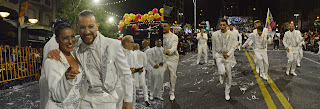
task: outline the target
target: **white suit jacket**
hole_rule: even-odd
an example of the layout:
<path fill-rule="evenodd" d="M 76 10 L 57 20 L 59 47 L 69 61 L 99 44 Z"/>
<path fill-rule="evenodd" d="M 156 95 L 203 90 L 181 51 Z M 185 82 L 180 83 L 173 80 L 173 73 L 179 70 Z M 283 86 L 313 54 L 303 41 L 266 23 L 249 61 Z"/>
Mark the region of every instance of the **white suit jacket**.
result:
<path fill-rule="evenodd" d="M 241 43 L 242 41 L 242 37 L 239 32 L 240 31 L 234 29 L 232 30 L 233 31 L 229 30 L 234 33 L 234 34 L 237 39 L 238 43 Z"/>
<path fill-rule="evenodd" d="M 198 45 L 203 44 L 207 45 L 207 43 L 208 37 L 206 33 L 203 33 L 203 36 L 201 36 L 201 33 L 198 33 L 197 35 Z"/>
<path fill-rule="evenodd" d="M 290 47 L 298 47 L 301 43 L 302 41 L 303 43 L 303 38 L 301 36 L 301 32 L 298 30 L 293 30 L 292 33 L 289 29 L 289 31 L 285 32 L 284 36 L 283 41 L 284 46 L 289 48 L 290 50 Z"/>
<path fill-rule="evenodd" d="M 147 62 L 147 57 L 145 53 L 139 50 L 134 50 L 135 53 L 137 58 L 137 68 L 139 68 L 143 67 L 144 71 L 146 69 L 148 61 Z"/>
<path fill-rule="evenodd" d="M 152 69 L 155 65 L 159 65 L 161 62 L 165 62 L 165 58 L 163 53 L 164 49 L 163 47 L 154 47 L 150 49 L 149 50 L 149 51 L 147 55 L 148 59 L 148 61 L 152 67 Z"/>
<path fill-rule="evenodd" d="M 102 86 L 100 86 L 105 93 L 111 94 L 107 97 L 109 98 L 101 98 L 101 101 L 108 102 L 112 102 L 116 103 L 119 98 L 119 94 L 123 94 L 121 93 L 116 93 L 119 92 L 118 90 L 124 91 L 125 97 L 124 101 L 127 102 L 132 102 L 133 84 L 133 80 L 131 74 L 130 68 L 125 57 L 125 55 L 122 49 L 121 42 L 117 40 L 109 38 L 108 38 L 104 36 L 98 32 L 97 36 L 94 41 L 91 45 L 87 45 L 83 43 L 81 39 L 80 38 L 77 45 L 79 45 L 78 49 L 75 48 L 76 53 L 75 51 L 77 57 L 79 61 L 85 68 L 84 68 L 86 73 L 99 73 L 100 75 L 100 79 L 90 80 L 91 81 L 100 81 L 102 82 Z M 100 72 L 92 72 L 91 68 L 87 68 L 86 65 L 86 61 L 87 57 L 86 53 L 92 53 L 96 65 L 94 67 Z M 85 86 L 83 92 L 85 92 L 82 94 L 86 94 L 87 89 L 85 89 L 85 88 L 89 88 L 89 86 Z M 86 74 L 87 78 L 90 79 L 90 75 Z"/>
<path fill-rule="evenodd" d="M 253 42 L 253 48 L 256 49 L 265 49 L 266 51 L 267 46 L 267 42 L 268 44 L 269 40 L 267 40 L 267 34 L 263 33 L 261 34 L 263 35 L 259 36 L 258 33 L 251 33 L 249 38 L 247 40 L 242 46 L 242 47 L 246 47 L 246 46 L 249 42 Z"/>
<path fill-rule="evenodd" d="M 163 34 L 163 42 L 164 54 L 166 50 L 169 50 L 170 54 L 169 56 L 167 55 L 164 56 L 167 58 L 167 61 L 171 60 L 173 61 L 177 61 L 179 58 L 179 54 L 177 50 L 178 42 L 178 36 L 173 33 L 170 31 L 169 33 L 165 34 Z"/>
<path fill-rule="evenodd" d="M 79 73 L 74 80 L 67 80 L 65 76 L 65 73 L 69 67 L 70 66 L 62 52 L 60 52 L 61 60 L 62 61 L 58 61 L 51 59 L 46 59 L 43 66 L 44 72 L 43 71 L 40 78 L 40 82 L 41 96 L 41 109 L 79 109 L 81 96 L 80 93 L 80 89 L 81 85 L 85 78 L 84 74 L 83 76 L 83 71 L 81 66 L 79 64 Z"/>
<path fill-rule="evenodd" d="M 212 40 L 213 56 L 214 59 L 219 58 L 223 58 L 223 56 L 222 52 L 224 51 L 223 48 L 223 35 L 221 31 L 222 30 L 217 30 L 219 31 L 214 32 L 212 36 L 213 36 Z M 225 41 L 227 41 L 226 45 L 227 43 L 226 49 L 228 50 L 225 50 L 229 56 L 228 60 L 229 59 L 231 59 L 230 57 L 234 56 L 234 52 L 236 48 L 237 42 L 236 37 L 232 36 L 234 35 L 232 32 L 228 31 L 225 34 L 227 35 L 225 36 L 227 40 Z"/>

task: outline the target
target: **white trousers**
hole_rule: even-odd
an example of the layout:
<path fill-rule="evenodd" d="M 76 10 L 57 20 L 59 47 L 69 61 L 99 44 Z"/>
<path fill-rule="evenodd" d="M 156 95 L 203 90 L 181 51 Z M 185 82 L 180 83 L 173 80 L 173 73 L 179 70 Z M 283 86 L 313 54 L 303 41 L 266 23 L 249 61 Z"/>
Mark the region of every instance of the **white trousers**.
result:
<path fill-rule="evenodd" d="M 177 77 L 176 73 L 179 60 L 179 56 L 169 56 L 165 55 L 166 59 L 166 61 L 164 65 L 166 71 L 166 69 L 168 69 L 170 73 L 170 85 L 171 87 L 170 94 L 173 94 L 175 90 L 175 88 Z"/>
<path fill-rule="evenodd" d="M 217 64 L 216 64 L 218 68 L 218 73 L 219 71 L 220 76 L 224 82 L 225 79 L 226 79 L 225 86 L 225 94 L 229 94 L 230 92 L 232 77 L 231 70 L 232 66 L 231 68 L 231 61 L 233 60 L 228 59 L 230 60 L 227 60 L 223 58 L 217 58 L 216 61 Z M 224 77 L 228 77 L 226 78 Z"/>
<path fill-rule="evenodd" d="M 153 89 L 151 89 L 151 93 L 152 92 L 154 97 L 161 98 L 161 92 L 163 88 L 161 87 L 163 87 L 164 77 L 164 68 L 163 66 L 156 69 L 154 67 L 152 70 L 152 78 L 151 76 L 152 80 L 151 83 L 153 84 L 151 84 L 153 87 Z"/>
<path fill-rule="evenodd" d="M 303 57 L 303 51 L 302 47 L 299 47 L 298 52 L 297 60 L 297 64 L 300 65 L 300 63 Z"/>
<path fill-rule="evenodd" d="M 146 78 L 145 73 L 147 72 L 144 71 L 140 73 L 138 72 L 134 73 L 135 82 L 135 86 L 138 90 L 139 87 L 142 87 L 144 96 L 144 101 L 148 101 L 148 89 L 146 84 L 146 80 L 145 76 Z"/>
<path fill-rule="evenodd" d="M 197 63 L 201 62 L 200 61 L 200 59 L 203 52 L 204 54 L 205 63 L 207 63 L 208 57 L 208 48 L 207 44 L 198 44 L 198 52 Z"/>
<path fill-rule="evenodd" d="M 269 65 L 268 60 L 267 50 L 254 50 L 255 55 L 255 59 L 257 63 L 257 65 L 260 67 L 255 67 L 258 69 L 259 68 L 260 73 L 263 74 L 268 75 L 268 69 Z"/>
<path fill-rule="evenodd" d="M 300 48 L 296 47 L 290 47 L 289 50 L 289 52 L 287 52 L 288 61 L 287 68 L 286 72 L 290 72 L 288 71 L 294 72 L 296 68 L 296 64 L 298 56 L 298 49 Z"/>
<path fill-rule="evenodd" d="M 117 96 L 116 92 L 112 95 L 106 93 L 98 94 L 93 94 L 87 93 L 89 94 L 85 95 L 84 99 L 81 99 L 80 104 L 80 109 L 102 109 L 107 107 L 109 109 L 116 109 L 117 105 L 118 101 L 117 103 L 118 97 L 113 97 L 116 96 Z"/>

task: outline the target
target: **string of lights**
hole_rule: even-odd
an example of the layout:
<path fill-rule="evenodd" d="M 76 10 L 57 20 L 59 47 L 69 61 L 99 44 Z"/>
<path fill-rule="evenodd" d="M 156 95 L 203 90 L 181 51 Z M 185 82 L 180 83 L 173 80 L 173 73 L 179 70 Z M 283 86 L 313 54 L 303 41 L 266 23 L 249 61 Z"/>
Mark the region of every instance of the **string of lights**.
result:
<path fill-rule="evenodd" d="M 100 5 L 104 5 L 104 6 L 118 4 L 123 3 L 127 1 L 128 0 L 119 0 L 119 1 L 107 3 L 103 4 L 98 4 Z"/>
<path fill-rule="evenodd" d="M 105 11 L 106 13 L 117 17 L 121 18 L 123 17 L 116 14 L 111 12 Z"/>

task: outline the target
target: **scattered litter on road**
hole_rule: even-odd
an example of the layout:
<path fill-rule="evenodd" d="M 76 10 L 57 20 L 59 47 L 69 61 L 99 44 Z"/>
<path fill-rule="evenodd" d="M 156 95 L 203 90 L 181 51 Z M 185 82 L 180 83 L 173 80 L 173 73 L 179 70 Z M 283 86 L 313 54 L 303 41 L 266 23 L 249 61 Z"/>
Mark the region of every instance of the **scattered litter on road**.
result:
<path fill-rule="evenodd" d="M 197 92 L 199 91 L 190 91 L 188 92 L 193 93 Z"/>
<path fill-rule="evenodd" d="M 9 105 L 13 105 L 15 103 L 6 103 Z"/>
<path fill-rule="evenodd" d="M 201 80 L 193 84 L 195 85 L 200 84 L 202 81 L 203 83 L 203 77 Z M 197 80 L 196 79 L 196 81 L 197 81 Z"/>
<path fill-rule="evenodd" d="M 260 99 L 258 98 L 254 95 L 252 95 L 252 99 Z"/>
<path fill-rule="evenodd" d="M 242 90 L 243 93 L 244 94 L 248 87 L 247 85 L 242 85 L 244 86 L 239 86 L 241 92 Z"/>
<path fill-rule="evenodd" d="M 182 85 L 186 86 L 184 85 L 189 85 L 189 83 L 186 83 Z"/>
<path fill-rule="evenodd" d="M 248 100 L 252 100 L 250 98 L 246 97 Z"/>
<path fill-rule="evenodd" d="M 213 79 L 208 80 L 207 83 L 212 82 L 214 81 L 214 77 L 211 78 Z"/>
<path fill-rule="evenodd" d="M 256 94 L 256 91 L 250 91 L 251 93 Z"/>

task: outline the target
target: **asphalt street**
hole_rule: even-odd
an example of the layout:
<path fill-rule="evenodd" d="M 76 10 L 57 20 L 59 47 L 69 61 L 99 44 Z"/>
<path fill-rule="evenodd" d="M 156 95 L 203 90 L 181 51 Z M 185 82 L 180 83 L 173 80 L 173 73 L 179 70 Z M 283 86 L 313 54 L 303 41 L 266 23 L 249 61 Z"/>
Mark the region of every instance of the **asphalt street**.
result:
<path fill-rule="evenodd" d="M 217 71 L 217 67 L 212 65 L 212 53 L 209 53 L 209 65 L 197 65 L 196 63 L 197 53 L 189 53 L 186 55 L 180 57 L 180 62 L 178 67 L 177 76 L 178 76 L 176 88 L 176 99 L 173 103 L 169 101 L 169 89 L 166 89 L 164 93 L 165 102 L 164 107 L 166 109 L 258 109 L 276 108 L 281 109 L 287 108 L 306 109 L 314 109 L 320 107 L 320 62 L 319 64 L 320 56 L 304 50 L 304 56 L 301 62 L 301 67 L 297 67 L 296 72 L 299 76 L 287 75 L 285 73 L 287 61 L 286 52 L 283 47 L 279 50 L 274 50 L 270 47 L 268 51 L 269 63 L 269 81 L 264 80 L 259 77 L 257 73 L 256 76 L 253 69 L 255 69 L 252 56 L 250 55 L 255 53 L 252 51 L 247 51 L 248 57 L 244 51 L 236 51 L 235 54 L 237 62 L 236 66 L 232 70 L 232 78 L 233 76 L 231 91 L 230 95 L 231 97 L 230 101 L 226 101 L 224 97 L 224 85 L 219 84 L 219 75 Z M 165 78 L 167 83 L 169 80 L 169 72 L 166 72 Z M 250 65 L 249 59 L 252 61 Z"/>

